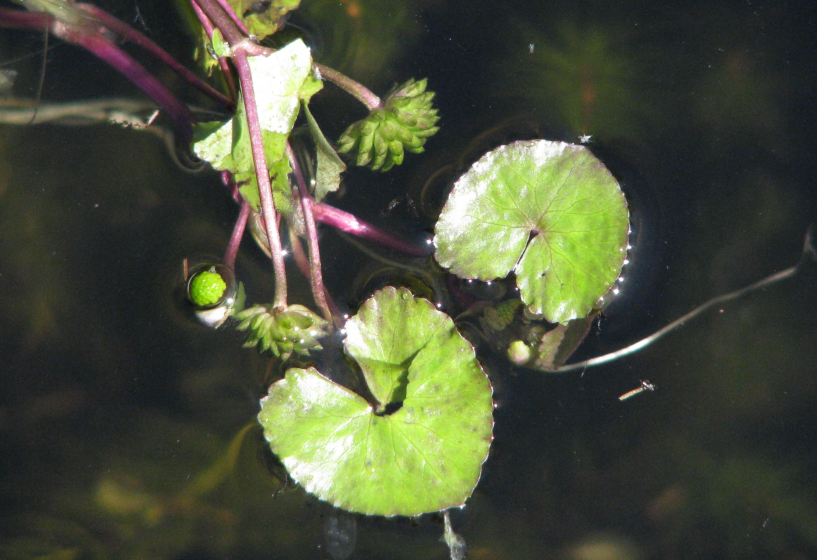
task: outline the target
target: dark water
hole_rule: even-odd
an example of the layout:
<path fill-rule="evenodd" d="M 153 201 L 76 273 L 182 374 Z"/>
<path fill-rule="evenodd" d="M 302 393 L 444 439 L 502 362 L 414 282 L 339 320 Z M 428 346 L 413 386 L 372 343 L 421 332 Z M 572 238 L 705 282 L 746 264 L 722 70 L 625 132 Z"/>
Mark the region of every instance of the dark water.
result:
<path fill-rule="evenodd" d="M 429 515 L 416 520 L 346 516 L 281 483 L 279 471 L 252 425 L 270 361 L 241 346 L 234 331 L 210 332 L 193 323 L 174 291 L 184 257 L 222 253 L 238 211 L 213 173 L 184 173 L 170 159 L 164 140 L 148 132 L 107 126 L 69 127 L 0 127 L 0 556 L 6 558 L 447 558 L 440 519 Z M 621 295 L 578 353 L 587 358 L 630 344 L 714 296 L 742 286 L 796 263 L 808 224 L 817 220 L 816 9 L 809 4 L 754 2 L 711 3 L 471 2 L 349 0 L 344 2 L 307 2 L 293 21 L 307 30 L 320 59 L 382 93 L 407 77 L 428 77 L 442 114 L 441 130 L 421 154 L 387 175 L 351 171 L 336 205 L 411 238 L 433 223 L 413 216 L 405 203 L 386 214 L 390 201 L 408 191 L 433 214 L 435 196 L 485 150 L 507 141 L 535 136 L 576 142 L 582 134 L 621 181 L 631 200 L 639 236 Z M 451 519 L 473 559 L 817 558 L 817 366 L 817 265 L 794 278 L 724 306 L 630 358 L 596 369 L 560 377 L 513 369 L 499 357 L 485 356 L 497 396 L 495 443 L 474 496 Z M 99 62 L 69 45 L 50 50 L 43 102 L 139 93 Z M 368 261 L 328 229 L 321 233 L 326 275 L 340 304 L 356 305 Z M 189 64 L 191 42 L 158 4 L 138 3 L 152 36 Z M 271 268 L 248 238 L 236 264 L 254 302 L 271 296 Z M 364 113 L 329 85 L 312 103 L 331 137 Z M 0 30 L 0 55 L 7 61 L 42 47 L 42 35 Z M 40 61 L 36 58 L 15 62 L 18 95 L 34 95 Z M 621 403 L 617 397 L 647 379 L 658 389 Z M 308 286 L 292 272 L 292 301 L 309 302 Z M 130 1 L 105 6 L 129 22 L 137 15 Z M 231 442 L 238 443 L 231 468 L 215 473 Z"/>

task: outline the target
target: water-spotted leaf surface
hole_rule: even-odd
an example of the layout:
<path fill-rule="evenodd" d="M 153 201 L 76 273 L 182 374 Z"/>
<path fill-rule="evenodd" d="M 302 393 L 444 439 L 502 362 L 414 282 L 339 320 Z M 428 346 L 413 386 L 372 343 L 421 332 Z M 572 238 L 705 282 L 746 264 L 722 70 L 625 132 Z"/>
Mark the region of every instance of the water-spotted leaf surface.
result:
<path fill-rule="evenodd" d="M 405 289 L 384 288 L 364 304 L 357 315 L 347 322 L 346 351 L 359 362 L 377 403 L 368 403 L 364 398 L 326 378 L 315 369 L 290 369 L 284 379 L 272 385 L 262 402 L 259 420 L 269 443 L 295 480 L 315 496 L 348 511 L 377 515 L 416 515 L 462 505 L 476 485 L 492 439 L 492 393 L 489 381 L 475 357 L 473 348 L 457 331 L 451 319 Z"/>
<path fill-rule="evenodd" d="M 484 155 L 456 182 L 437 223 L 435 233 L 436 257 L 439 263 L 460 277 L 490 280 L 515 272 L 522 300 L 534 314 L 542 314 L 549 321 L 558 323 L 586 316 L 619 276 L 626 254 L 629 225 L 626 201 L 615 179 L 600 161 L 584 146 L 534 139 L 504 145 Z"/>

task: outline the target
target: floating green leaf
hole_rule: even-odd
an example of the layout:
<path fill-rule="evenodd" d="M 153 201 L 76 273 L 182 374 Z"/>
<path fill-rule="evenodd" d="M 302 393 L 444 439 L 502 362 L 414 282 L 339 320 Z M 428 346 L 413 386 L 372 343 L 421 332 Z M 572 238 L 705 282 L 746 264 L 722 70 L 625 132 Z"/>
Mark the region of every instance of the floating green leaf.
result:
<path fill-rule="evenodd" d="M 558 323 L 586 316 L 617 279 L 625 258 L 629 225 L 626 201 L 615 179 L 599 160 L 584 146 L 541 140 L 514 142 L 487 153 L 456 182 L 436 225 L 436 259 L 459 277 L 491 280 L 515 272 L 522 299 L 532 313 L 543 315 L 548 321 Z"/>
<path fill-rule="evenodd" d="M 270 387 L 268 396 L 262 399 L 259 421 L 272 448 L 285 465 L 291 476 L 309 492 L 345 510 L 377 515 L 416 515 L 460 505 L 469 497 L 478 480 L 492 437 L 492 394 L 489 381 L 476 360 L 473 348 L 457 331 L 451 319 L 426 300 L 413 297 L 409 290 L 389 287 L 377 292 L 347 324 L 346 351 L 359 363 L 376 402 L 372 405 L 360 396 L 322 376 L 316 369 L 289 369 L 285 378 Z"/>

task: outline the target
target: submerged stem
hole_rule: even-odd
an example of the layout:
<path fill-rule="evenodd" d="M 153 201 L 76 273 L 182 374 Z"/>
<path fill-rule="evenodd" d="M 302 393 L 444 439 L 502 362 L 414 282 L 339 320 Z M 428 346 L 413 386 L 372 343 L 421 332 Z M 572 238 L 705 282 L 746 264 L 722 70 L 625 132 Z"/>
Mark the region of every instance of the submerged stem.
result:
<path fill-rule="evenodd" d="M 230 99 L 199 78 L 153 41 L 137 30 L 92 4 L 80 3 L 75 5 L 86 12 L 93 18 L 99 21 L 112 31 L 126 40 L 135 44 L 149 52 L 193 86 L 206 95 L 231 110 L 235 108 L 235 103 Z"/>
<path fill-rule="evenodd" d="M 38 1 L 36 2 L 21 2 L 26 8 L 37 11 L 28 12 L 0 9 L 0 26 L 6 27 L 48 30 L 56 36 L 70 43 L 83 47 L 124 75 L 147 94 L 156 104 L 172 118 L 185 144 L 192 140 L 192 125 L 196 120 L 188 108 L 167 88 L 154 76 L 106 35 L 105 21 L 97 20 L 84 10 L 67 2 L 56 2 Z"/>
<path fill-rule="evenodd" d="M 76 29 L 56 23 L 52 31 L 57 36 L 69 42 L 82 46 L 123 74 L 155 101 L 159 107 L 171 117 L 180 133 L 182 141 L 187 145 L 192 139 L 192 126 L 196 119 L 185 104 L 184 104 L 153 75 L 134 59 L 122 50 L 112 41 L 103 35 L 94 33 L 88 33 L 84 28 Z"/>

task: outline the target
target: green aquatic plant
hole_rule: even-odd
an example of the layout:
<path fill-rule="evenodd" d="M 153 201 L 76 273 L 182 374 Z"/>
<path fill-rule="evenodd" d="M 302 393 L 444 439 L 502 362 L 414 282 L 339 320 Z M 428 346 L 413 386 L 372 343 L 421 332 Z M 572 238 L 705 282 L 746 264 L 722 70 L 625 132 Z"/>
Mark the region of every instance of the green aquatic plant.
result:
<path fill-rule="evenodd" d="M 288 370 L 285 378 L 270 387 L 268 396 L 262 399 L 259 419 L 272 448 L 298 483 L 320 498 L 349 511 L 379 515 L 415 515 L 463 505 L 475 487 L 492 439 L 492 394 L 489 380 L 476 359 L 473 348 L 458 332 L 452 320 L 426 300 L 415 297 L 406 289 L 385 288 L 370 298 L 346 324 L 345 352 L 360 366 L 372 397 L 371 401 L 330 380 L 313 368 Z"/>
<path fill-rule="evenodd" d="M 222 262 L 208 262 L 184 271 L 186 295 L 201 323 L 217 328 L 232 322 L 245 336 L 244 345 L 275 356 L 273 372 L 281 377 L 269 386 L 258 419 L 270 448 L 296 483 L 319 498 L 347 511 L 386 516 L 413 516 L 464 505 L 476 488 L 493 439 L 492 382 L 477 357 L 482 341 L 503 352 L 515 366 L 556 373 L 606 362 L 641 348 L 701 311 L 696 311 L 635 346 L 606 357 L 564 366 L 616 289 L 627 256 L 629 228 L 628 204 L 614 176 L 586 146 L 541 139 L 507 143 L 484 154 L 455 182 L 435 226 L 432 247 L 414 245 L 330 205 L 348 163 L 384 172 L 404 162 L 407 153 L 421 153 L 438 130 L 439 115 L 426 79 L 408 79 L 381 99 L 361 84 L 318 62 L 302 39 L 283 41 L 276 50 L 262 45 L 255 37 L 275 33 L 298 2 L 191 1 L 206 41 L 200 47 L 223 73 L 224 93 L 188 77 L 229 115 L 222 120 L 202 122 L 162 84 L 121 49 L 119 40 L 134 42 L 166 61 L 166 53 L 98 8 L 55 0 L 20 3 L 34 11 L 0 10 L 0 25 L 44 29 L 85 48 L 124 72 L 167 113 L 194 155 L 220 172 L 226 188 L 240 209 Z M 338 308 L 323 283 L 317 223 L 326 224 L 418 259 L 409 265 L 415 290 L 391 285 L 364 293 L 351 319 Z M 242 285 L 235 279 L 236 255 L 248 224 L 273 265 L 274 295 L 244 309 Z M 326 82 L 331 81 L 363 104 L 369 114 L 348 127 L 336 142 L 329 141 L 308 106 Z M 288 235 L 293 258 L 312 291 L 314 304 L 290 302 L 283 236 Z M 795 274 L 800 265 L 707 304 L 702 309 Z M 445 516 L 445 543 L 461 557 L 464 546 Z M 201 488 L 210 488 L 233 463 L 227 460 L 202 478 Z M 306 148 L 295 131 L 300 120 L 312 141 Z M 803 254 L 814 253 L 808 240 Z M 589 50 L 604 53 L 603 44 Z M 500 291 L 478 290 L 499 285 Z"/>
<path fill-rule="evenodd" d="M 459 277 L 486 280 L 502 279 L 513 270 L 524 303 L 532 313 L 541 315 L 554 324 L 586 316 L 618 278 L 626 256 L 629 223 L 627 205 L 617 182 L 603 165 L 586 147 L 536 139 L 502 146 L 485 155 L 457 181 L 443 209 L 435 229 L 435 258 Z"/>

